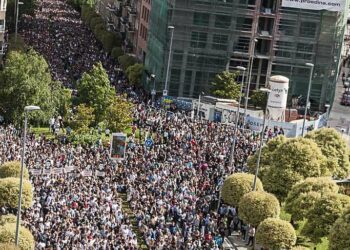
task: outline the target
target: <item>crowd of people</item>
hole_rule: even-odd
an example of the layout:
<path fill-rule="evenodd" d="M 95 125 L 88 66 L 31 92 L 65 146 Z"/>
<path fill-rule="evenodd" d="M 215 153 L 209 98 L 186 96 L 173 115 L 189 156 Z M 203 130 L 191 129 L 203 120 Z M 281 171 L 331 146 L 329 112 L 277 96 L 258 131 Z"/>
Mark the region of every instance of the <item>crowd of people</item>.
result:
<path fill-rule="evenodd" d="M 190 250 L 203 249 L 221 249 L 225 237 L 235 230 L 241 230 L 244 238 L 251 241 L 254 228 L 242 224 L 238 218 L 236 209 L 223 204 L 220 199 L 219 191 L 225 177 L 235 172 L 247 172 L 247 158 L 259 148 L 259 136 L 248 130 L 242 130 L 238 132 L 234 158 L 234 166 L 229 166 L 229 157 L 231 149 L 233 134 L 232 126 L 200 119 L 180 111 L 169 112 L 165 110 L 151 108 L 150 102 L 144 102 L 144 97 L 129 91 L 136 105 L 132 133 L 129 137 L 124 160 L 120 162 L 112 161 L 109 156 L 109 148 L 102 145 L 80 146 L 75 147 L 70 144 L 59 144 L 42 136 L 37 137 L 29 132 L 25 162 L 30 172 L 30 178 L 34 188 L 34 199 L 33 206 L 22 213 L 23 224 L 30 229 L 36 239 L 36 249 L 138 249 L 143 240 L 150 249 L 186 249 Z M 97 61 L 103 62 L 113 84 L 117 84 L 118 78 L 114 72 L 115 65 L 103 51 L 90 31 L 79 19 L 79 14 L 63 1 L 51 0 L 38 1 L 39 7 L 34 17 L 26 16 L 21 25 L 21 32 L 26 42 L 46 58 L 49 63 L 53 77 L 68 87 L 72 87 L 74 82 Z M 11 126 L 0 127 L 0 163 L 20 159 L 20 132 Z M 49 123 L 53 133 L 58 129 L 63 127 L 61 120 L 52 118 Z M 276 129 L 265 131 L 266 137 L 271 137 L 281 134 L 284 130 Z M 136 218 L 131 218 L 123 210 L 123 200 L 130 208 Z M 153 142 L 146 147 L 144 139 L 149 139 Z M 10 212 L 9 208 L 2 208 L 2 213 Z M 137 236 L 137 231 L 142 237 L 141 241 Z"/>

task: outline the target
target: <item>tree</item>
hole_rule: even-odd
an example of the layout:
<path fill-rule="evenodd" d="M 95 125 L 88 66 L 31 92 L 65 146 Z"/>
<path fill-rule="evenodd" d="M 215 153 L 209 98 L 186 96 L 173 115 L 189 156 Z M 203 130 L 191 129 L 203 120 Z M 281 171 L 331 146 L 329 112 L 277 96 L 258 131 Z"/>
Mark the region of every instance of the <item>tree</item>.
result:
<path fill-rule="evenodd" d="M 18 34 L 17 37 L 17 41 L 15 40 L 15 36 L 14 34 L 10 34 L 8 40 L 8 46 L 7 53 L 11 52 L 9 51 L 14 51 L 25 52 L 27 49 L 25 42 L 22 37 Z"/>
<path fill-rule="evenodd" d="M 49 119 L 53 115 L 55 108 L 52 95 L 50 88 L 52 81 L 49 69 L 45 59 L 33 50 L 31 50 L 25 53 L 14 51 L 10 52 L 6 61 L 5 67 L 0 76 L 0 112 L 3 111 L 3 115 L 7 122 L 11 122 L 17 125 L 22 124 L 24 113 L 24 107 L 28 105 L 36 105 L 41 107 L 41 111 L 34 112 L 36 114 L 29 113 L 28 116 L 30 120 L 34 120 L 41 123 L 47 123 Z"/>
<path fill-rule="evenodd" d="M 126 74 L 130 83 L 135 85 L 139 85 L 141 82 L 141 78 L 144 70 L 144 66 L 141 64 L 135 64 L 133 65 L 128 67 L 126 71 Z"/>
<path fill-rule="evenodd" d="M 118 132 L 122 132 L 129 126 L 132 121 L 132 119 L 133 105 L 125 99 L 123 97 L 117 96 L 115 97 L 114 98 L 113 103 L 109 106 L 107 110 L 106 123 L 107 127 L 113 131 Z"/>
<path fill-rule="evenodd" d="M 21 250 L 34 250 L 35 245 L 35 241 L 33 236 L 29 230 L 24 227 L 20 226 L 19 233 L 19 245 Z M 2 226 L 0 226 L 0 243 L 7 243 L 9 244 L 15 242 L 16 223 L 9 223 Z"/>
<path fill-rule="evenodd" d="M 126 69 L 131 66 L 135 64 L 136 64 L 136 58 L 132 56 L 126 54 L 124 55 L 123 55 L 119 57 L 118 56 L 118 61 L 122 68 L 125 69 Z"/>
<path fill-rule="evenodd" d="M 19 184 L 20 181 L 19 178 L 2 178 L 4 179 L 0 179 L 0 206 L 7 206 L 12 208 L 16 208 L 18 204 Z M 31 206 L 33 197 L 32 187 L 31 183 L 27 180 L 23 180 L 22 206 L 24 208 L 28 208 Z"/>
<path fill-rule="evenodd" d="M 115 94 L 114 89 L 110 86 L 110 82 L 107 74 L 101 63 L 97 63 L 99 64 L 94 65 L 92 70 L 88 72 L 83 74 L 82 78 L 78 82 L 77 86 L 79 103 L 88 105 L 94 109 L 95 119 L 96 123 L 103 121 L 105 117 L 107 109 L 111 104 L 113 100 Z"/>
<path fill-rule="evenodd" d="M 214 96 L 221 98 L 231 99 L 235 99 L 236 101 L 240 95 L 240 86 L 241 85 L 237 84 L 236 79 L 240 72 L 236 72 L 232 73 L 228 71 L 224 71 L 219 74 L 216 75 L 214 81 L 211 83 L 212 87 L 212 91 L 211 91 Z"/>
<path fill-rule="evenodd" d="M 14 177 L 19 178 L 20 178 L 21 165 L 19 161 L 11 161 L 3 163 L 0 167 L 0 178 Z M 24 168 L 24 179 L 29 180 L 29 175 L 28 170 L 25 166 Z"/>
<path fill-rule="evenodd" d="M 266 93 L 260 90 L 254 90 L 251 96 L 251 102 L 256 109 L 256 107 L 260 107 L 264 110 L 267 104 L 267 99 L 268 101 L 267 95 Z"/>
<path fill-rule="evenodd" d="M 121 47 L 114 47 L 112 50 L 111 55 L 113 59 L 118 60 L 119 57 L 123 55 L 123 51 Z"/>
<path fill-rule="evenodd" d="M 339 133 L 335 129 L 331 128 L 323 128 L 316 130 L 312 131 L 305 136 L 305 137 L 313 140 L 319 146 L 321 150 L 323 155 L 328 159 L 326 160 L 332 160 L 331 164 L 334 168 L 332 172 L 332 176 L 339 178 L 345 178 L 349 176 L 350 170 L 350 165 L 348 153 L 348 147 L 346 143 Z"/>
<path fill-rule="evenodd" d="M 349 235 L 350 229 L 350 207 L 347 207 L 347 208 L 343 213 L 340 218 L 338 218 L 331 228 L 330 230 L 329 239 L 329 248 L 330 250 L 349 249 L 350 243 L 350 239 Z"/>
<path fill-rule="evenodd" d="M 19 246 L 18 248 L 14 243 L 0 243 L 0 249 L 7 250 L 20 250 Z"/>
<path fill-rule="evenodd" d="M 292 214 L 293 219 L 297 220 L 301 220 L 305 218 L 307 214 L 314 206 L 316 202 L 320 199 L 322 194 L 329 193 L 338 193 L 339 187 L 335 182 L 335 181 L 328 177 L 320 177 L 316 178 L 308 178 L 301 182 L 296 184 L 292 188 L 289 192 L 287 198 L 285 202 L 285 208 L 286 212 Z"/>
<path fill-rule="evenodd" d="M 284 201 L 289 191 L 293 185 L 307 177 L 314 177 L 325 176 L 329 174 L 329 172 L 325 165 L 326 159 L 322 154 L 316 143 L 311 140 L 300 137 L 291 139 L 288 140 L 276 149 L 271 157 L 272 160 L 269 167 L 263 176 L 261 176 L 264 186 L 268 192 L 275 194 L 280 201 Z"/>
<path fill-rule="evenodd" d="M 256 235 L 256 239 L 257 243 L 265 247 L 272 249 L 288 249 L 295 245 L 296 241 L 296 233 L 292 225 L 286 221 L 280 219 L 274 218 L 269 218 L 261 222 L 257 229 Z"/>
<path fill-rule="evenodd" d="M 6 10 L 6 16 L 5 21 L 6 19 L 6 25 L 10 32 L 11 33 L 15 31 L 15 22 L 14 9 L 16 5 L 16 1 L 14 0 L 9 0 L 7 1 Z M 23 1 L 23 3 L 19 9 L 19 18 L 24 14 L 29 15 L 33 15 L 37 5 L 37 0 L 25 0 L 27 1 Z"/>
<path fill-rule="evenodd" d="M 2 226 L 6 224 L 7 223 L 16 223 L 17 217 L 15 215 L 11 214 L 6 214 L 8 215 L 4 215 L 0 216 L 0 226 Z"/>
<path fill-rule="evenodd" d="M 56 112 L 63 117 L 66 118 L 72 105 L 72 92 L 70 89 L 64 88 L 60 82 L 55 81 L 50 85 L 52 97 Z"/>
<path fill-rule="evenodd" d="M 252 188 L 254 179 L 254 175 L 250 174 L 240 173 L 236 173 L 227 177 L 222 187 L 221 192 L 221 196 L 225 203 L 235 207 L 239 205 L 239 202 L 243 195 L 252 191 Z M 259 191 L 263 191 L 263 187 L 261 182 L 257 177 L 256 190 Z"/>
<path fill-rule="evenodd" d="M 333 224 L 341 215 L 344 211 L 346 207 L 350 205 L 350 197 L 345 195 L 340 194 L 328 193 L 323 196 L 317 201 L 313 207 L 308 213 L 306 217 L 307 221 L 301 232 L 304 235 L 310 238 L 312 242 L 317 243 L 321 242 L 321 238 L 327 236 L 330 232 Z"/>
<path fill-rule="evenodd" d="M 273 154 L 275 150 L 287 141 L 287 139 L 284 135 L 280 135 L 270 140 L 264 145 L 263 146 L 260 160 L 259 169 L 259 175 L 260 179 L 261 179 L 265 178 L 263 176 L 273 160 L 274 154 Z M 249 156 L 247 161 L 248 165 L 248 169 L 250 173 L 254 174 L 255 173 L 258 156 L 258 151 L 253 155 Z"/>
<path fill-rule="evenodd" d="M 71 122 L 71 126 L 74 131 L 78 134 L 83 134 L 89 132 L 89 129 L 91 125 L 94 121 L 95 120 L 94 115 L 94 109 L 85 105 L 86 104 L 79 104 L 77 108 L 76 114 L 73 116 L 73 120 Z"/>
<path fill-rule="evenodd" d="M 302 246 L 298 245 L 299 246 L 295 246 L 290 249 L 292 250 L 309 250 L 309 248 L 307 247 Z"/>
<path fill-rule="evenodd" d="M 280 213 L 280 207 L 279 202 L 275 196 L 271 194 L 265 192 L 259 191 L 254 191 L 246 194 L 240 199 L 239 206 L 239 216 L 245 223 L 253 225 L 255 227 L 259 225 L 262 221 L 268 218 L 278 218 Z"/>
<path fill-rule="evenodd" d="M 114 46 L 120 46 L 121 44 L 121 39 L 114 33 L 107 31 L 105 32 L 104 32 L 100 40 L 106 52 L 110 53 L 112 50 Z"/>

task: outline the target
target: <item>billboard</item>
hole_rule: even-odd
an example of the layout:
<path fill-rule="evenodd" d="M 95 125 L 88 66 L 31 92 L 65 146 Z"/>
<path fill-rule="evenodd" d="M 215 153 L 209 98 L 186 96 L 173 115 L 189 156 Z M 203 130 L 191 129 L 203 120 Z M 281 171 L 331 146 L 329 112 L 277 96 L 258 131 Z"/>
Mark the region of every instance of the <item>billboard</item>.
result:
<path fill-rule="evenodd" d="M 324 10 L 337 12 L 341 12 L 345 10 L 345 8 L 346 0 L 282 0 L 282 7 L 286 7 L 303 9 L 316 10 Z"/>
<path fill-rule="evenodd" d="M 269 83 L 270 89 L 271 91 L 269 95 L 267 104 L 268 118 L 270 120 L 285 122 L 285 110 L 287 102 L 288 94 L 289 83 L 289 79 L 283 76 L 272 76 L 270 79 Z"/>
<path fill-rule="evenodd" d="M 126 134 L 122 133 L 113 133 L 112 135 L 110 147 L 110 158 L 113 159 L 122 160 L 125 158 L 126 142 L 127 137 Z"/>

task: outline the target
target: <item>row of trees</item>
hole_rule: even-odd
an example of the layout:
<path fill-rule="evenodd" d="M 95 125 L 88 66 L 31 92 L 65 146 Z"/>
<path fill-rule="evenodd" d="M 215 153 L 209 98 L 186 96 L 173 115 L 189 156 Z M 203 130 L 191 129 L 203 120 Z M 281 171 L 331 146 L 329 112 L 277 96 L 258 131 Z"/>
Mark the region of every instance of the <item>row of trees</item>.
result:
<path fill-rule="evenodd" d="M 16 161 L 6 162 L 0 166 L 0 206 L 15 209 L 17 208 L 19 190 L 20 162 Z M 8 214 L 0 216 L 0 249 L 19 249 L 14 246 L 12 242 L 15 242 L 16 222 L 16 216 L 12 214 Z M 28 208 L 32 205 L 33 197 L 32 186 L 29 180 L 28 170 L 25 167 L 24 172 L 23 188 L 22 197 L 22 206 L 24 209 Z M 34 238 L 30 231 L 24 227 L 20 226 L 20 230 L 19 245 L 20 249 L 25 250 L 33 250 L 35 243 Z"/>
<path fill-rule="evenodd" d="M 315 244 L 320 243 L 323 237 L 328 237 L 330 244 L 330 249 L 345 249 L 341 246 L 350 245 L 349 238 L 339 231 L 350 227 L 348 218 L 350 202 L 350 197 L 340 193 L 339 187 L 331 177 L 342 178 L 347 177 L 350 171 L 349 152 L 347 145 L 336 130 L 325 128 L 308 133 L 305 138 L 298 138 L 288 139 L 281 135 L 271 140 L 263 147 L 260 165 L 259 178 L 257 184 L 257 191 L 251 192 L 254 175 L 247 174 L 235 174 L 228 177 L 225 181 L 221 191 L 224 202 L 232 206 L 238 207 L 239 217 L 245 222 L 258 227 L 256 238 L 259 243 L 270 248 L 289 248 L 293 246 L 295 232 L 291 233 L 290 225 L 285 224 L 285 230 L 275 229 L 281 227 L 279 220 L 280 203 L 285 211 L 290 214 L 293 225 L 301 225 L 300 235 Z M 249 157 L 248 163 L 251 173 L 255 171 L 257 155 Z"/>

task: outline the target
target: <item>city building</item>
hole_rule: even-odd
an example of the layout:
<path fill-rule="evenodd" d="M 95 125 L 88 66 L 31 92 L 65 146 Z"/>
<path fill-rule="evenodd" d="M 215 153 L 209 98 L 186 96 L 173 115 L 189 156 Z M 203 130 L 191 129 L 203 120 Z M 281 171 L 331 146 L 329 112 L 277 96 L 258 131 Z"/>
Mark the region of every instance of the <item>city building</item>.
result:
<path fill-rule="evenodd" d="M 139 6 L 141 4 L 141 0 L 98 0 L 95 6 L 96 12 L 100 14 L 103 19 L 107 22 L 111 30 L 121 33 L 123 42 L 123 48 L 124 52 L 129 53 L 135 53 L 137 44 L 138 32 L 138 25 L 139 25 L 137 17 Z"/>
<path fill-rule="evenodd" d="M 0 56 L 2 56 L 5 52 L 6 45 L 5 40 L 6 30 L 5 19 L 6 13 L 7 1 L 5 0 L 1 0 L 0 3 L 1 4 L 0 9 Z"/>
<path fill-rule="evenodd" d="M 147 39 L 149 26 L 149 22 L 151 11 L 151 0 L 140 0 L 139 3 L 137 12 L 138 29 L 136 49 L 136 53 L 135 53 L 137 57 L 140 61 L 144 62 L 147 52 Z"/>
<path fill-rule="evenodd" d="M 324 105 L 333 102 L 334 92 L 340 64 L 344 33 L 348 11 L 348 0 L 342 0 L 308 3 L 298 3 L 288 0 L 158 0 L 152 0 L 152 10 L 150 18 L 147 52 L 145 62 L 147 75 L 153 74 L 157 76 L 157 91 L 164 89 L 167 69 L 171 32 L 167 26 L 173 26 L 173 44 L 171 52 L 168 89 L 171 96 L 196 97 L 202 92 L 208 93 L 210 89 L 210 83 L 216 74 L 226 69 L 234 70 L 236 66 L 246 66 L 248 74 L 252 64 L 250 89 L 256 89 L 267 84 L 270 75 L 282 75 L 290 78 L 289 95 L 289 106 L 293 95 L 306 97 L 311 69 L 306 63 L 314 63 L 310 101 L 313 109 L 324 109 Z M 146 88 L 151 89 L 149 81 L 146 81 Z M 318 6 L 326 3 L 326 6 Z"/>

